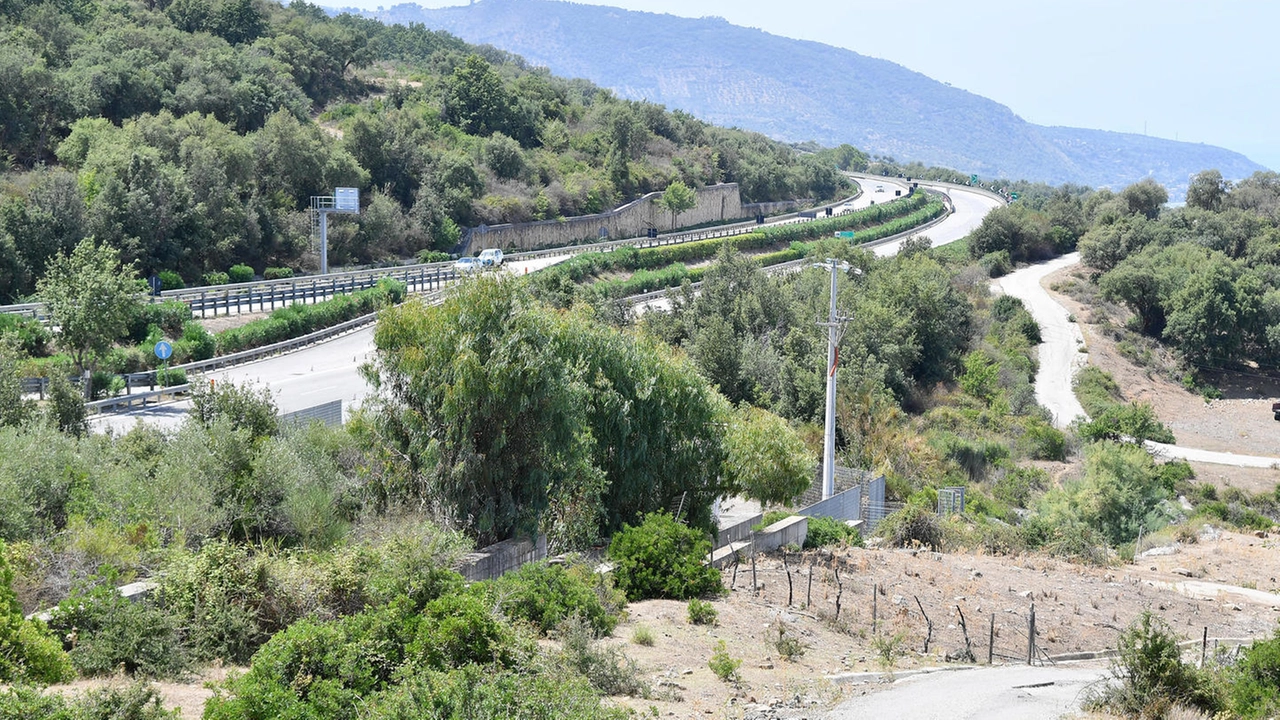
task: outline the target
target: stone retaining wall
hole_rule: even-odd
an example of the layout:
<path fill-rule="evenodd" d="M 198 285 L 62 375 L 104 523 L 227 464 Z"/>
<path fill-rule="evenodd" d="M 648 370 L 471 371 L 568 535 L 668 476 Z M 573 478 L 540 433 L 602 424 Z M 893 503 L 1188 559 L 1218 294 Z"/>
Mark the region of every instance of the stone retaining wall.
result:
<path fill-rule="evenodd" d="M 654 192 L 606 213 L 537 222 L 474 227 L 470 229 L 466 238 L 468 252 L 473 252 L 487 248 L 500 248 L 506 251 L 530 250 L 569 245 L 582 242 L 643 236 L 651 227 L 663 232 L 674 229 L 672 215 L 657 203 L 663 193 Z M 744 210 L 737 183 L 728 183 L 696 189 L 696 206 L 680 214 L 677 220 L 681 227 L 746 218 L 751 214 Z"/>

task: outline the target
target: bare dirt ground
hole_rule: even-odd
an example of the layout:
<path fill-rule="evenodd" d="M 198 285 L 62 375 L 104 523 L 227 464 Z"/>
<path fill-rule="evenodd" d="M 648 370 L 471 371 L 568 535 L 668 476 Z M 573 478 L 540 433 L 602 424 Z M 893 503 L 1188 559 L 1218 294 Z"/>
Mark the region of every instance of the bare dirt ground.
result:
<path fill-rule="evenodd" d="M 1248 374 L 1214 375 L 1208 379 L 1223 393 L 1223 398 L 1206 401 L 1201 395 L 1189 391 L 1169 376 L 1170 358 L 1154 354 L 1151 368 L 1139 366 L 1123 356 L 1118 349 L 1119 343 L 1102 323 L 1103 315 L 1077 299 L 1077 289 L 1085 283 L 1086 269 L 1075 265 L 1048 276 L 1043 283 L 1051 295 L 1074 315 L 1085 337 L 1090 363 L 1112 374 L 1127 399 L 1150 403 L 1158 416 L 1173 432 L 1179 445 L 1242 454 L 1280 457 L 1280 423 L 1274 420 L 1270 409 L 1272 401 L 1280 401 L 1280 375 L 1260 371 Z M 1261 474 L 1273 486 L 1280 481 L 1280 471 L 1264 471 L 1260 473 L 1239 473 L 1242 478 Z M 1117 309 L 1109 322 L 1122 326 L 1128 313 Z"/>
<path fill-rule="evenodd" d="M 739 567 L 735 583 L 728 569 L 724 580 L 735 588 L 726 598 L 714 601 L 720 622 L 713 627 L 691 625 L 684 602 L 655 601 L 633 604 L 611 642 L 623 647 L 654 685 L 656 699 L 616 699 L 640 711 L 655 707 L 663 717 L 814 717 L 838 701 L 883 687 L 886 667 L 880 652 L 897 637 L 900 655 L 892 664 L 894 672 L 946 665 L 946 654 L 960 655 L 966 646 L 959 618 L 963 612 L 973 655 L 984 664 L 994 614 L 994 661 L 1025 663 L 1027 616 L 1034 602 L 1041 653 L 1051 657 L 1115 647 L 1116 634 L 1144 610 L 1155 611 L 1187 638 L 1199 639 L 1207 626 L 1211 652 L 1215 638 L 1268 637 L 1280 618 L 1280 540 L 1205 529 L 1195 544 L 1166 544 L 1130 565 L 1098 569 L 1037 556 L 1002 557 L 903 550 L 852 549 L 835 554 L 790 555 L 791 601 L 781 557 L 757 558 L 758 593 L 752 591 L 750 566 Z M 739 683 L 724 683 L 707 667 L 718 640 L 723 640 L 730 655 L 742 661 Z M 775 641 L 780 626 L 807 646 L 803 655 L 789 662 L 779 654 Z M 656 640 L 651 648 L 630 641 L 639 625 L 649 629 Z M 929 653 L 922 653 L 927 627 L 921 608 L 934 623 Z M 877 632 L 872 631 L 872 587 L 876 587 Z M 834 620 L 836 596 L 841 598 L 840 619 Z M 839 565 L 842 593 L 836 586 L 834 568 Z M 810 561 L 814 587 L 808 600 Z"/>

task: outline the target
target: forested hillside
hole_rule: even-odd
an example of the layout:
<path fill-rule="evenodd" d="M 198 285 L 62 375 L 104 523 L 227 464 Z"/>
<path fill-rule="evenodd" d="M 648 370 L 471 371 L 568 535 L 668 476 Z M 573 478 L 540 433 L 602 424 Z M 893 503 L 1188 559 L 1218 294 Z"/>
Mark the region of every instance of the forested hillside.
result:
<path fill-rule="evenodd" d="M 552 0 L 485 0 L 432 10 L 408 2 L 369 13 L 389 22 L 419 21 L 475 42 L 490 43 L 561 73 L 586 78 L 630 98 L 644 98 L 691 112 L 712 122 L 753 129 L 790 142 L 851 143 L 874 154 L 954 168 L 986 177 L 1010 177 L 1054 183 L 1072 182 L 1118 189 L 1150 175 L 1180 197 L 1191 173 L 1217 166 L 1229 178 L 1242 178 L 1263 168 L 1237 152 L 1211 146 L 1118 132 L 1031 124 L 1000 103 L 937 81 L 901 65 L 820 43 L 797 40 L 731 24 L 717 17 L 692 18 Z M 847 47 L 858 47 L 858 35 L 881 31 L 873 26 L 848 27 Z M 921 9 L 902 7 L 901 26 L 910 28 L 913 14 Z M 763 14 L 751 24 L 768 29 L 771 18 Z M 991 63 L 1006 62 L 996 50 Z"/>
<path fill-rule="evenodd" d="M 285 7 L 263 0 L 45 1 L 0 3 L 0 194 L 0 301 L 29 295 L 51 256 L 90 235 L 117 248 L 145 274 L 171 270 L 189 284 L 236 264 L 306 268 L 310 261 L 309 197 L 343 186 L 361 187 L 363 210 L 358 222 L 335 222 L 330 235 L 333 262 L 371 262 L 454 245 L 467 226 L 595 213 L 679 179 L 691 186 L 739 181 L 745 201 L 831 196 L 840 184 L 833 170 L 758 135 L 715 127 L 653 104 L 624 101 L 584 81 L 559 79 L 513 56 L 416 25 L 396 27 L 349 15 L 329 18 L 319 8 L 297 1 Z"/>

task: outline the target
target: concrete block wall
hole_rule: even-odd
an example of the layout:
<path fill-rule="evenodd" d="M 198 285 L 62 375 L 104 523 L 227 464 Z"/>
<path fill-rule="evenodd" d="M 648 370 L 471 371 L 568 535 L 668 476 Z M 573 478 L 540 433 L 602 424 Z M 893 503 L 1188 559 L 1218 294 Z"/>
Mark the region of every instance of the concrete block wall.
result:
<path fill-rule="evenodd" d="M 804 516 L 792 516 L 778 521 L 755 534 L 753 542 L 753 549 L 757 552 L 768 552 L 789 544 L 803 546 L 807 533 L 808 518 Z"/>
<path fill-rule="evenodd" d="M 468 581 L 477 581 L 494 579 L 509 571 L 519 568 L 521 565 L 543 559 L 547 557 L 547 540 L 545 535 L 539 535 L 536 539 L 526 538 L 514 538 L 488 546 L 466 556 L 458 570 Z"/>
<path fill-rule="evenodd" d="M 713 547 L 717 549 L 733 543 L 749 540 L 752 533 L 752 528 L 763 520 L 763 514 L 757 514 L 747 519 L 739 522 L 731 526 L 719 528 Z"/>
<path fill-rule="evenodd" d="M 487 248 L 500 248 L 508 251 L 541 249 L 599 240 L 601 229 L 605 230 L 609 240 L 643 236 L 650 226 L 664 232 L 673 229 L 671 214 L 657 205 L 662 193 L 654 192 L 613 210 L 600 214 L 534 222 L 471 228 L 468 235 L 468 251 L 476 251 Z M 744 218 L 750 214 L 744 210 L 737 183 L 727 183 L 696 189 L 696 206 L 680 214 L 677 220 L 681 227 Z"/>

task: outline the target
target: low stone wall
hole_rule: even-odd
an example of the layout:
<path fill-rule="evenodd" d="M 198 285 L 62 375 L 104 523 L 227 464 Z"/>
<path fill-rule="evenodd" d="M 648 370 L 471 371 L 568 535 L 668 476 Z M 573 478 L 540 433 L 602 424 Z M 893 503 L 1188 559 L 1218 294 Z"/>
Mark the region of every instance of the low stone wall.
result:
<path fill-rule="evenodd" d="M 528 538 L 510 539 L 488 546 L 466 556 L 461 564 L 457 569 L 467 580 L 472 582 L 496 578 L 527 563 L 547 558 L 547 540 L 545 535 L 539 535 L 536 540 Z"/>
<path fill-rule="evenodd" d="M 499 248 L 505 251 L 530 250 L 568 245 L 603 239 L 617 239 L 643 236 L 649 228 L 655 228 L 663 232 L 674 229 L 672 215 L 657 203 L 663 193 L 654 192 L 613 210 L 600 214 L 537 222 L 474 227 L 470 229 L 466 238 L 468 253 L 487 248 Z M 696 189 L 696 207 L 679 214 L 678 221 L 681 227 L 746 218 L 752 214 L 744 211 L 737 183 L 727 183 Z"/>

